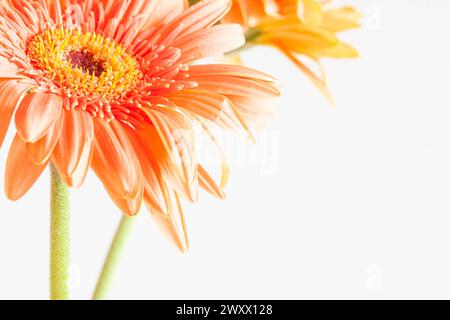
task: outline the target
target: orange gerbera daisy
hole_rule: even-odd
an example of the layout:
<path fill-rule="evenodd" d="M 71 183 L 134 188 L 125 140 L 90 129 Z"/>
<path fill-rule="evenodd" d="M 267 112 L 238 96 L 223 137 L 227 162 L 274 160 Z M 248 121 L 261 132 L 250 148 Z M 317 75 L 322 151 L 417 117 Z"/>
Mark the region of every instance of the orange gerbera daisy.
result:
<path fill-rule="evenodd" d="M 187 10 L 184 0 L 8 0 L 0 2 L 0 144 L 14 115 L 17 133 L 10 149 L 6 167 L 5 188 L 8 199 L 17 200 L 27 192 L 49 163 L 53 163 L 68 186 L 81 187 L 90 166 L 102 182 L 112 199 L 127 216 L 137 214 L 142 203 L 146 204 L 159 225 L 182 251 L 188 246 L 180 199 L 196 200 L 199 187 L 222 199 L 227 173 L 225 169 L 221 183 L 216 183 L 196 159 L 194 127 L 197 123 L 214 140 L 210 127 L 213 123 L 224 128 L 250 132 L 251 125 L 261 114 L 258 100 L 279 95 L 271 77 L 246 67 L 219 64 L 193 65 L 196 60 L 234 50 L 246 43 L 241 27 L 235 24 L 215 24 L 231 9 L 229 0 L 205 0 Z"/>
<path fill-rule="evenodd" d="M 233 0 L 233 7 L 224 21 L 241 23 L 247 32 L 247 42 L 255 44 L 270 45 L 275 47 L 285 54 L 301 70 L 310 78 L 329 99 L 331 98 L 326 86 L 326 80 L 319 62 L 320 58 L 350 58 L 359 56 L 357 51 L 349 45 L 339 39 L 337 35 L 339 32 L 359 27 L 359 21 L 361 14 L 352 7 L 329 8 L 331 0 Z M 320 73 L 315 72 L 302 61 L 301 56 L 308 58 L 319 65 Z"/>

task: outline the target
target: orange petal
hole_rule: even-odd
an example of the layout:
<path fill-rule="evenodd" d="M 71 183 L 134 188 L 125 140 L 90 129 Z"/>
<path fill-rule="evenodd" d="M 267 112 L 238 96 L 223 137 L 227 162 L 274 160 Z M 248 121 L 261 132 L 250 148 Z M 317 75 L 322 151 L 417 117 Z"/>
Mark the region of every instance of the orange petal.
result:
<path fill-rule="evenodd" d="M 46 167 L 47 163 L 40 165 L 36 165 L 31 161 L 27 155 L 27 150 L 26 142 L 22 141 L 20 137 L 16 134 L 9 153 L 6 165 L 5 182 L 5 192 L 7 197 L 11 200 L 18 200 L 29 190 L 42 173 Z"/>
<path fill-rule="evenodd" d="M 170 209 L 170 201 L 168 194 L 167 187 L 158 164 L 152 152 L 152 148 L 148 144 L 143 142 L 140 137 L 134 129 L 130 128 L 126 130 L 132 142 L 138 158 L 140 162 L 144 183 L 144 199 L 147 205 L 151 208 L 152 212 L 158 213 L 162 215 L 169 215 Z"/>
<path fill-rule="evenodd" d="M 60 137 L 63 125 L 64 113 L 61 113 L 58 119 L 48 131 L 44 137 L 34 143 L 27 143 L 27 152 L 29 157 L 36 165 L 40 165 L 47 162 L 51 155 Z"/>
<path fill-rule="evenodd" d="M 224 18 L 224 22 L 229 23 L 229 22 L 242 24 L 240 25 L 244 26 L 247 26 L 248 22 L 248 13 L 242 0 L 236 0 L 232 1 L 232 7 L 228 13 Z"/>
<path fill-rule="evenodd" d="M 332 9 L 325 12 L 321 27 L 333 32 L 339 32 L 351 29 L 358 28 L 361 26 L 360 21 L 362 14 L 357 10 L 351 7 L 342 7 L 340 8 Z"/>
<path fill-rule="evenodd" d="M 190 113 L 192 113 L 212 122 L 224 128 L 233 130 L 237 132 L 243 131 L 249 136 L 250 140 L 255 140 L 247 124 L 236 109 L 232 102 L 225 96 L 206 91 L 192 90 L 183 90 L 182 92 L 175 95 L 170 98 L 173 103 L 180 108 Z"/>
<path fill-rule="evenodd" d="M 241 7 L 244 12 L 248 15 L 247 18 L 250 22 L 255 19 L 258 20 L 266 16 L 267 14 L 265 10 L 265 2 L 267 1 L 256 0 L 258 1 L 252 0 L 237 0 L 234 2 L 237 2 Z"/>
<path fill-rule="evenodd" d="M 314 73 L 306 66 L 292 53 L 288 50 L 281 47 L 280 46 L 280 50 L 305 74 L 322 93 L 328 100 L 333 106 L 334 104 L 334 100 L 327 86 L 326 81 L 322 79 Z"/>
<path fill-rule="evenodd" d="M 205 169 L 203 166 L 199 165 L 198 168 L 199 181 L 200 187 L 201 187 L 206 191 L 212 195 L 222 200 L 224 200 L 226 197 L 223 191 L 213 179 Z"/>
<path fill-rule="evenodd" d="M 25 83 L 17 82 L 19 81 L 6 81 L 1 83 L 0 88 L 0 102 L 1 100 L 0 109 L 0 147 L 1 147 L 7 132 L 11 119 L 16 108 L 20 100 L 25 92 L 30 89 L 32 85 Z"/>
<path fill-rule="evenodd" d="M 127 199 L 123 197 L 116 194 L 112 193 L 107 190 L 110 196 L 113 201 L 119 208 L 122 212 L 124 214 L 128 216 L 134 216 L 138 214 L 141 208 L 143 197 L 142 199 L 142 194 L 134 199 Z"/>
<path fill-rule="evenodd" d="M 94 134 L 94 125 L 91 116 L 86 112 L 79 110 L 64 111 L 65 117 L 63 129 L 60 140 L 54 151 L 53 157 L 53 161 L 59 172 L 65 180 L 67 184 L 78 188 L 83 182 L 90 164 L 91 156 L 93 148 Z"/>
<path fill-rule="evenodd" d="M 152 216 L 156 223 L 158 227 L 167 238 L 172 243 L 182 252 L 187 252 L 189 248 L 189 241 L 188 237 L 186 224 L 180 201 L 178 196 L 175 192 L 171 196 L 174 210 L 170 216 L 168 217 L 163 216 L 156 213 L 152 213 Z"/>
<path fill-rule="evenodd" d="M 316 0 L 302 0 L 302 9 L 301 16 L 303 16 L 303 18 L 306 24 L 314 26 L 319 26 L 322 22 L 323 18 L 323 14 L 321 4 Z"/>
<path fill-rule="evenodd" d="M 68 181 L 68 185 L 72 186 L 76 188 L 80 187 L 83 183 L 87 175 L 91 162 L 93 154 L 94 145 L 94 141 L 87 141 L 82 153 L 77 167 L 71 176 L 67 176 L 65 180 Z"/>
<path fill-rule="evenodd" d="M 47 93 L 31 93 L 25 96 L 18 109 L 15 118 L 16 128 L 21 138 L 26 142 L 33 143 L 44 137 L 47 132 L 58 119 L 62 109 L 63 99 L 58 95 Z"/>
<path fill-rule="evenodd" d="M 143 141 L 147 142 L 159 164 L 162 171 L 166 178 L 176 190 L 190 200 L 196 201 L 198 193 L 197 164 L 195 154 L 195 140 L 193 128 L 187 118 L 181 113 L 171 109 L 166 108 L 154 109 L 147 108 L 142 110 L 146 113 L 153 125 L 142 128 L 138 128 L 138 133 Z"/>
<path fill-rule="evenodd" d="M 173 96 L 170 99 L 176 106 L 190 113 L 193 113 L 203 118 L 229 129 L 237 129 L 240 125 L 239 121 L 234 113 L 229 101 L 225 96 L 212 93 L 205 91 L 185 90 L 180 93 Z"/>
<path fill-rule="evenodd" d="M 142 197 L 143 188 L 140 165 L 132 145 L 120 123 L 114 120 L 109 123 L 102 119 L 97 119 L 94 124 L 95 132 L 94 154 L 93 155 L 91 166 L 110 194 L 113 194 L 132 201 L 138 197 Z"/>
<path fill-rule="evenodd" d="M 220 189 L 224 190 L 228 182 L 230 174 L 230 169 L 227 163 L 225 155 L 221 148 L 215 135 L 212 131 L 208 126 L 207 124 L 200 120 L 199 121 L 202 129 L 206 135 L 211 141 L 217 150 L 219 155 L 219 157 L 221 160 L 221 172 L 222 170 L 220 185 Z"/>

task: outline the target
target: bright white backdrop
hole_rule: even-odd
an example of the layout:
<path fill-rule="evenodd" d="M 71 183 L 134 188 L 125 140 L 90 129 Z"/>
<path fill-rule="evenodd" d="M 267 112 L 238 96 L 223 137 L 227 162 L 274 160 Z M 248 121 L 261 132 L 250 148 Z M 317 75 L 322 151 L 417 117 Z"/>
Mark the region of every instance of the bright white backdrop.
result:
<path fill-rule="evenodd" d="M 337 102 L 337 107 L 330 107 L 313 86 L 280 55 L 270 49 L 258 49 L 246 54 L 245 59 L 250 65 L 273 74 L 284 83 L 284 95 L 277 103 L 278 115 L 261 137 L 257 147 L 229 139 L 227 144 L 233 171 L 226 202 L 220 202 L 203 193 L 199 203 L 187 207 L 192 248 L 190 254 L 182 255 L 165 242 L 145 212 L 141 215 L 126 249 L 110 298 L 177 298 L 181 299 L 250 298 L 450 298 L 450 151 L 450 104 L 448 76 L 450 72 L 450 2 L 446 0 L 347 0 L 338 2 L 354 4 L 365 13 L 365 30 L 351 32 L 344 36 L 358 47 L 362 56 L 359 60 L 325 61 L 330 87 Z M 0 298 L 48 298 L 48 174 L 46 174 L 25 198 L 17 203 L 7 202 L 0 187 Z M 92 173 L 83 188 L 73 192 L 72 236 L 73 240 L 72 275 L 73 298 L 88 298 L 91 292 L 110 240 L 120 216 Z M 3 172 L 9 140 L 0 152 L 0 181 L 4 177 Z"/>

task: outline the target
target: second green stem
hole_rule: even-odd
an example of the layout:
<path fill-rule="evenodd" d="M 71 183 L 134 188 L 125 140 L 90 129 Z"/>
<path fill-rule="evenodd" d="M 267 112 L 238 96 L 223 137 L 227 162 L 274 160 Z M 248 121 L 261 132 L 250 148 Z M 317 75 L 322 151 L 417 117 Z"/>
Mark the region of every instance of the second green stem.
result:
<path fill-rule="evenodd" d="M 115 273 L 121 256 L 122 250 L 131 231 L 135 218 L 123 216 L 118 227 L 102 269 L 100 276 L 97 283 L 95 291 L 93 296 L 93 300 L 102 300 L 106 299 Z"/>

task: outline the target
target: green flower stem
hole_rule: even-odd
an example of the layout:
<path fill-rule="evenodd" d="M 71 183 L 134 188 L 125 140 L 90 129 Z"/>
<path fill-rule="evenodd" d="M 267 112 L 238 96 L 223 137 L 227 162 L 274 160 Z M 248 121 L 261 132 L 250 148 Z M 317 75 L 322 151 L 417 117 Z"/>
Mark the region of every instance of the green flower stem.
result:
<path fill-rule="evenodd" d="M 66 185 L 61 179 L 55 167 L 51 164 L 51 220 L 50 267 L 50 295 L 52 300 L 69 300 L 69 276 L 70 254 L 70 201 L 68 189 Z"/>
<path fill-rule="evenodd" d="M 103 300 L 107 299 L 107 295 L 111 286 L 112 281 L 118 265 L 124 247 L 133 226 L 135 218 L 131 217 L 123 216 L 118 227 L 102 269 L 100 276 L 97 283 L 95 291 L 93 296 L 93 300 Z"/>
<path fill-rule="evenodd" d="M 246 44 L 248 45 L 258 40 L 258 38 L 262 36 L 264 34 L 257 28 L 253 27 L 249 29 L 245 35 L 246 40 Z"/>

